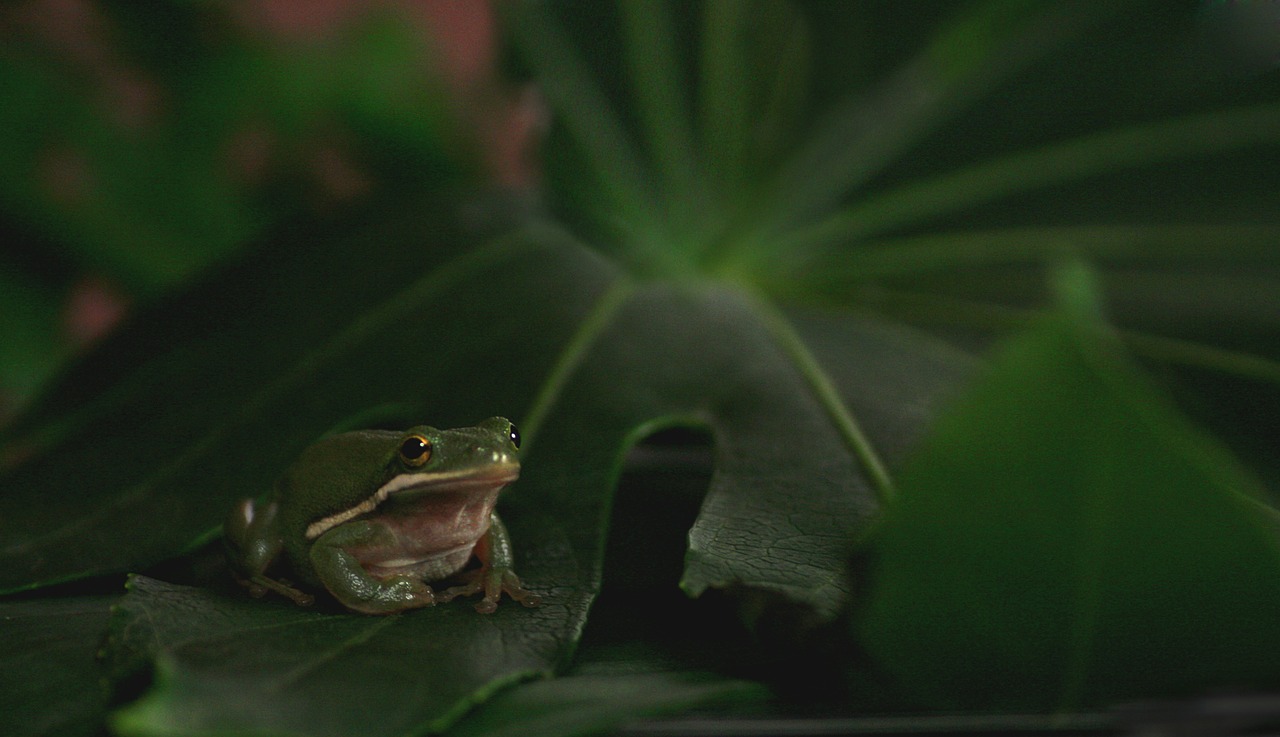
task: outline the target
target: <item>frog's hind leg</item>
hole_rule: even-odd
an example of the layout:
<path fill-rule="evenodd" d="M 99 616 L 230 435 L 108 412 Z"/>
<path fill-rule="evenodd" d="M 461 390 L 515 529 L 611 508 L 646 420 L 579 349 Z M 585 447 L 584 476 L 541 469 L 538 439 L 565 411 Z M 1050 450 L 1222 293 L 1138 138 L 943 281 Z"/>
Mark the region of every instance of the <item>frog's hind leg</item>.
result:
<path fill-rule="evenodd" d="M 273 591 L 304 607 L 313 603 L 314 597 L 291 586 L 286 582 L 271 578 L 266 575 L 266 570 L 279 554 L 283 546 L 283 540 L 277 535 L 272 535 L 273 523 L 279 507 L 273 502 L 260 507 L 251 499 L 246 499 L 236 505 L 224 525 L 224 542 L 227 552 L 227 559 L 235 579 L 249 590 L 250 596 L 261 597 L 268 591 Z"/>
<path fill-rule="evenodd" d="M 383 578 L 372 576 L 349 550 L 358 549 L 389 548 L 397 542 L 384 526 L 367 521 L 356 521 L 337 526 L 322 534 L 311 547 L 310 556 L 313 567 L 321 582 L 338 601 L 351 610 L 371 614 L 391 614 L 409 609 L 434 605 L 436 600 L 434 591 L 422 581 L 403 575 L 394 575 Z"/>

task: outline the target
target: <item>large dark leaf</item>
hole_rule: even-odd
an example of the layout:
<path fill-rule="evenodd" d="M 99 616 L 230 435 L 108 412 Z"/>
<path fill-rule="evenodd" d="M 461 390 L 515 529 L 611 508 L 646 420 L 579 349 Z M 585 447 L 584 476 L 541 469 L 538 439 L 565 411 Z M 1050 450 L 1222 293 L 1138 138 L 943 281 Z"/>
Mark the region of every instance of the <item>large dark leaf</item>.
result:
<path fill-rule="evenodd" d="M 875 452 L 839 403 L 817 362 L 782 316 L 729 290 L 618 283 L 593 302 L 558 300 L 555 308 L 519 311 L 506 300 L 532 304 L 549 285 L 605 288 L 612 273 L 595 259 L 554 233 L 515 235 L 460 257 L 425 279 L 409 283 L 335 334 L 256 395 L 216 403 L 206 395 L 175 405 L 168 423 L 175 451 L 133 452 L 139 470 L 158 465 L 123 497 L 88 488 L 60 511 L 76 524 L 54 528 L 28 516 L 29 529 L 51 531 L 9 548 L 23 570 L 53 570 L 49 577 L 101 572 L 152 562 L 203 534 L 237 496 L 269 486 L 273 469 L 317 427 L 331 427 L 394 398 L 392 414 L 467 418 L 465 406 L 480 402 L 491 412 L 508 411 L 502 399 L 541 376 L 531 409 L 510 413 L 527 428 L 526 474 L 507 504 L 521 559 L 548 561 L 523 572 L 535 589 L 565 592 L 542 616 L 480 629 L 494 637 L 550 638 L 528 661 L 485 670 L 439 668 L 460 691 L 445 693 L 418 714 L 424 725 L 446 718 L 489 683 L 549 669 L 569 650 L 597 582 L 610 493 L 625 447 L 646 427 L 675 423 L 705 424 L 713 430 L 720 460 L 708 502 L 695 528 L 686 586 L 691 591 L 742 583 L 786 594 L 830 615 L 841 602 L 843 552 L 876 504 L 862 475 L 865 462 L 884 474 Z M 891 344 L 897 364 L 923 362 L 914 386 L 928 395 L 939 382 L 928 342 L 901 331 L 813 328 L 817 346 L 859 337 L 871 357 Z M 36 495 L 60 473 L 74 478 L 76 471 L 48 459 L 19 469 L 10 497 L 12 519 L 21 520 L 20 489 Z M 141 441 L 131 435 L 149 426 L 127 427 L 98 421 L 103 441 L 85 449 L 84 463 L 101 463 Z M 199 342 L 152 360 L 186 362 L 174 376 L 187 377 L 210 350 L 227 351 L 228 345 Z M 242 669 L 261 656 L 261 646 L 244 637 L 221 650 L 227 668 Z M 271 333 L 277 323 L 236 322 L 234 307 L 227 307 L 223 335 Z M 166 648 L 184 641 L 180 621 L 149 645 L 159 656 L 179 658 Z M 86 555 L 66 539 L 97 539 L 111 555 Z M 156 533 L 140 537 L 119 519 L 155 519 Z M 248 443 L 269 416 L 280 443 Z M 883 370 L 870 361 L 846 377 L 851 387 Z M 287 279 L 262 286 L 267 298 L 286 302 Z M 349 666 L 352 693 L 373 682 L 357 664 Z M 125 397 L 113 409 L 114 418 L 148 412 Z M 370 365 L 386 359 L 380 345 L 391 345 L 404 370 Z M 313 288 L 301 293 L 324 315 L 327 293 Z M 902 429 L 885 428 L 885 445 L 901 453 Z M 128 615 L 153 620 L 137 591 Z M 402 346 L 405 325 L 415 325 L 421 340 Z M 184 323 L 177 304 L 158 323 Z M 135 403 L 167 389 L 155 379 Z M 491 345 L 526 347 L 495 358 Z M 407 649 L 400 657 L 407 668 L 422 657 Z M 257 712 L 263 726 L 273 724 L 267 704 Z M 327 714 L 317 714 L 316 731 L 332 727 Z M 432 319 L 453 309 L 457 325 Z M 242 288 L 226 299 L 257 301 Z M 270 407 L 296 405 L 286 420 Z M 26 515 L 45 514 L 47 507 L 29 503 Z M 240 460 L 233 469 L 217 462 L 229 454 Z M 439 639 L 466 641 L 468 636 L 437 633 Z M 192 607 L 234 606 L 221 599 Z M 306 255 L 313 265 L 321 254 L 313 247 Z M 460 318 L 453 304 L 469 306 Z M 435 622 L 427 612 L 414 622 Z M 203 310 L 217 297 L 203 296 Z M 542 366 L 527 361 L 544 354 Z M 453 347 L 441 356 L 435 345 Z"/>
<path fill-rule="evenodd" d="M 693 529 L 684 586 L 695 595 L 710 586 L 744 585 L 784 595 L 828 616 L 844 601 L 843 554 L 876 505 L 863 476 L 861 451 L 874 460 L 874 450 L 855 434 L 833 395 L 814 386 L 822 372 L 801 350 L 783 320 L 731 292 L 685 288 L 620 286 L 604 298 L 548 378 L 526 420 L 526 472 L 505 506 L 526 581 L 548 600 L 538 615 L 511 613 L 490 621 L 459 607 L 407 614 L 390 629 L 353 615 L 274 614 L 254 602 L 207 598 L 200 592 L 182 594 L 201 600 L 177 607 L 216 612 L 218 650 L 215 664 L 196 663 L 205 648 L 187 648 L 210 637 L 187 617 L 165 616 L 166 630 L 154 630 L 153 589 L 135 587 L 121 628 L 162 663 L 162 688 L 124 722 L 143 731 L 161 730 L 180 715 L 212 708 L 205 730 L 242 725 L 319 733 L 342 732 L 342 713 L 292 708 L 271 697 L 254 706 L 232 689 L 242 707 L 212 707 L 228 673 L 263 672 L 264 645 L 242 632 L 278 625 L 254 619 L 255 610 L 306 623 L 305 631 L 333 626 L 375 631 L 391 644 L 401 638 L 459 644 L 430 658 L 431 668 L 414 670 L 426 657 L 414 648 L 379 647 L 377 659 L 369 659 L 356 647 L 321 685 L 353 694 L 384 690 L 375 670 L 396 667 L 406 688 L 432 695 L 399 718 L 440 727 L 499 683 L 553 668 L 569 651 L 597 586 L 612 489 L 626 447 L 644 428 L 677 423 L 705 424 L 716 440 L 718 460 L 710 494 Z M 315 655 L 315 640 L 289 635 L 284 641 L 290 652 L 266 676 L 271 683 Z M 902 362 L 920 351 L 907 336 L 890 334 Z M 280 685 L 296 699 L 318 698 L 308 683 Z M 523 659 L 509 653 L 511 640 L 540 643 Z M 881 336 L 866 336 L 871 354 Z M 384 726 L 392 734 L 401 721 Z"/>
<path fill-rule="evenodd" d="M 116 716 L 115 727 L 128 734 L 209 733 L 236 731 L 329 735 L 395 735 L 446 728 L 468 707 L 502 685 L 548 672 L 575 631 L 566 609 L 581 616 L 582 598 L 547 590 L 547 604 L 541 608 L 504 607 L 487 619 L 462 606 L 381 618 L 302 609 L 286 602 L 263 602 L 135 577 L 113 626 L 113 645 L 118 658 L 140 655 L 157 659 L 157 685 L 146 697 Z M 530 556 L 524 563 L 532 578 L 546 578 L 547 557 Z"/>
<path fill-rule="evenodd" d="M 604 666 L 588 666 L 562 678 L 528 684 L 498 696 L 482 710 L 449 731 L 454 736 L 570 737 L 576 735 L 603 734 L 635 722 L 710 704 L 756 703 L 768 696 L 767 690 L 758 683 L 698 672 L 630 672 Z"/>
<path fill-rule="evenodd" d="M 52 397 L 50 411 L 97 391 L 93 401 L 25 430 L 30 443 L 64 448 L 35 458 L 12 473 L 0 505 L 6 527 L 2 554 L 15 566 L 0 584 L 10 588 L 149 565 L 215 530 L 232 499 L 264 493 L 288 458 L 325 431 L 370 411 L 366 421 L 431 422 L 444 426 L 467 424 L 486 414 L 521 415 L 614 274 L 598 258 L 552 234 L 513 235 L 480 248 L 438 212 L 416 209 L 391 227 L 357 231 L 355 239 L 303 240 L 246 264 L 183 299 L 159 307 L 63 381 L 64 391 Z M 45 503 L 50 489 L 79 490 L 63 496 L 56 510 Z M 420 241 L 412 260 L 405 262 L 403 239 Z M 157 521 L 147 536 L 136 535 L 137 524 L 147 518 Z M 86 467 L 100 468 L 91 484 L 83 476 Z M 550 289 L 562 290 L 563 298 L 545 302 Z M 73 447 L 78 457 L 68 464 L 63 454 Z"/>

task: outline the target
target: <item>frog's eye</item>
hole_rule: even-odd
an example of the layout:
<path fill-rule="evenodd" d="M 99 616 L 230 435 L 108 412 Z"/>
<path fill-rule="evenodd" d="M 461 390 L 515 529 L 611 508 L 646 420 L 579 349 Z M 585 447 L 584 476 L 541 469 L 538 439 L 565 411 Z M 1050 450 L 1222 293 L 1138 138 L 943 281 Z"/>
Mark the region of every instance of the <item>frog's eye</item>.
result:
<path fill-rule="evenodd" d="M 520 433 L 514 424 L 509 425 L 509 438 L 511 442 L 516 449 L 519 449 L 521 441 Z"/>
<path fill-rule="evenodd" d="M 399 449 L 400 460 L 409 467 L 420 467 L 427 463 L 432 453 L 432 443 L 424 436 L 415 434 L 405 439 Z"/>

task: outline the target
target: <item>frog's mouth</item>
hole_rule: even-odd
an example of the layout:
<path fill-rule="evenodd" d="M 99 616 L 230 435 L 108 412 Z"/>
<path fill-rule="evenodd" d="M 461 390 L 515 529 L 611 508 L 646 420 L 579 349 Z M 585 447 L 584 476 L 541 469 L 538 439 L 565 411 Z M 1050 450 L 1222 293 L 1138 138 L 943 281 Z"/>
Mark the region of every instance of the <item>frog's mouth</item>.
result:
<path fill-rule="evenodd" d="M 409 498 L 424 494 L 446 493 L 464 495 L 494 493 L 518 479 L 520 466 L 512 464 L 493 467 L 479 471 L 470 470 L 425 474 L 399 474 L 383 484 L 373 495 L 356 505 L 311 523 L 304 532 L 307 539 L 313 540 L 338 525 L 373 511 L 391 498 Z"/>

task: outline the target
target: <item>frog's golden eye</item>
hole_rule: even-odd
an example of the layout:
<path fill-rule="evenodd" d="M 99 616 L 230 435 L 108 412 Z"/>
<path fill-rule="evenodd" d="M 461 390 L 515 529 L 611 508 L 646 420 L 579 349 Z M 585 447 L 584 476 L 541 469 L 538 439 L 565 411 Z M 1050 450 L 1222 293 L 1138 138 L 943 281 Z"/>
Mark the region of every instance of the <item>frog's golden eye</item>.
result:
<path fill-rule="evenodd" d="M 415 434 L 405 439 L 399 449 L 400 460 L 408 467 L 420 467 L 426 464 L 432 455 L 432 443 L 424 436 Z"/>
<path fill-rule="evenodd" d="M 514 424 L 509 425 L 509 438 L 511 442 L 516 449 L 519 449 L 521 441 L 520 433 Z"/>

